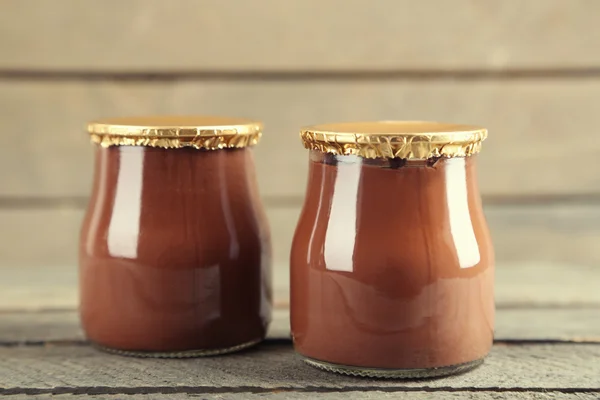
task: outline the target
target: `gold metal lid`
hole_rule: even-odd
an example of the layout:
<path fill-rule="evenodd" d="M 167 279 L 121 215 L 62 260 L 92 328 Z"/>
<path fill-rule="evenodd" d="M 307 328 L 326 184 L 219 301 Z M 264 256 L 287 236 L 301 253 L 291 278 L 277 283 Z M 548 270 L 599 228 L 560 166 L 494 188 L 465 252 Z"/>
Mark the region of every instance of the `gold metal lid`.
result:
<path fill-rule="evenodd" d="M 91 136 L 91 141 L 104 147 L 115 146 L 145 146 L 165 148 L 175 148 L 190 147 L 201 149 L 213 150 L 227 148 L 240 148 L 254 145 L 258 143 L 262 134 L 263 125 L 259 122 L 240 118 L 194 116 L 149 116 L 147 117 L 135 117 L 113 118 L 94 121 L 88 124 L 87 129 Z"/>
<path fill-rule="evenodd" d="M 419 121 L 378 121 L 376 122 L 358 122 L 326 124 L 312 126 L 301 129 L 300 136 L 305 148 L 340 155 L 356 155 L 366 158 L 383 158 L 426 159 L 438 157 L 465 157 L 479 152 L 481 148 L 481 143 L 487 136 L 487 129 L 475 126 Z"/>

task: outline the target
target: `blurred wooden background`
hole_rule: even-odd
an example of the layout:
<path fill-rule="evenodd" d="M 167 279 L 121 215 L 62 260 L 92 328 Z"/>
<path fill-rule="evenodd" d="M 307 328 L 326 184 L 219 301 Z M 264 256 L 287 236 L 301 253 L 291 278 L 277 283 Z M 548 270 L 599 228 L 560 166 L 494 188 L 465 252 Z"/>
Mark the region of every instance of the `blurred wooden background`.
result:
<path fill-rule="evenodd" d="M 298 127 L 311 123 L 373 119 L 427 119 L 486 125 L 491 131 L 480 158 L 480 183 L 497 250 L 498 266 L 541 262 L 575 268 L 597 266 L 600 260 L 600 141 L 596 140 L 600 123 L 600 0 L 377 0 L 173 0 L 106 0 L 93 2 L 78 0 L 0 0 L 0 268 L 75 267 L 78 229 L 90 187 L 93 150 L 84 131 L 85 122 L 98 117 L 149 114 L 210 114 L 244 116 L 265 120 L 266 133 L 256 152 L 261 189 L 271 222 L 279 275 L 285 270 L 291 237 L 304 193 L 307 156 L 298 139 Z"/>

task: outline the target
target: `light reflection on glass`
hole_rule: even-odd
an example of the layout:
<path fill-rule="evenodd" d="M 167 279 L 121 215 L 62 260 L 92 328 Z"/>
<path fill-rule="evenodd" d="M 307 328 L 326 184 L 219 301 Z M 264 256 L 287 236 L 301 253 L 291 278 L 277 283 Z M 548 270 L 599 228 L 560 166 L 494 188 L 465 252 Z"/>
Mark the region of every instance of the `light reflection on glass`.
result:
<path fill-rule="evenodd" d="M 315 241 L 315 235 L 317 230 L 319 217 L 317 217 L 314 221 L 310 236 L 308 243 L 307 256 L 307 263 L 310 263 L 313 258 L 313 249 L 312 245 Z M 319 216 L 321 215 L 322 209 L 324 185 L 321 185 L 319 190 L 317 212 L 316 210 L 316 215 Z M 321 179 L 324 181 L 326 172 L 326 170 L 322 169 Z"/>
<path fill-rule="evenodd" d="M 357 205 L 355 199 L 357 199 L 360 184 L 362 164 L 362 159 L 357 156 L 338 157 L 338 166 L 331 205 L 331 210 L 325 238 L 324 251 L 325 266 L 329 270 L 353 272 L 353 256 L 356 237 Z"/>
<path fill-rule="evenodd" d="M 132 147 L 119 152 L 120 162 L 113 209 L 108 230 L 108 249 L 111 256 L 133 259 L 137 258 L 138 239 L 140 232 L 141 199 L 143 186 L 143 169 L 145 148 L 141 147 Z"/>
<path fill-rule="evenodd" d="M 227 172 L 225 158 L 221 157 L 218 159 L 219 165 L 218 171 L 220 180 L 219 185 L 222 209 L 224 219 L 229 235 L 229 255 L 230 259 L 236 259 L 239 257 L 240 249 L 240 244 L 233 218 L 233 213 L 231 207 L 228 190 L 229 190 L 229 186 L 227 182 Z"/>
<path fill-rule="evenodd" d="M 477 265 L 480 261 L 480 254 L 470 215 L 467 193 L 467 183 L 465 158 L 454 158 L 447 160 L 445 170 L 446 194 L 448 209 L 450 229 L 456 250 L 460 268 L 469 268 Z"/>

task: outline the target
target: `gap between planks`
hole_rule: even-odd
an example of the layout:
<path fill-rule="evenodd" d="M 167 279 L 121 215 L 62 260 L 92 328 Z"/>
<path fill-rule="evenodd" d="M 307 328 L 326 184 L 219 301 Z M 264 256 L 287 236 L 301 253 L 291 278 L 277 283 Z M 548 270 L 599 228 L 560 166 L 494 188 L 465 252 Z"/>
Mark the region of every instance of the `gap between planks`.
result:
<path fill-rule="evenodd" d="M 514 400 L 598 400 L 598 396 L 593 394 L 594 392 L 563 393 L 552 391 L 533 392 L 525 390 L 516 391 L 478 391 L 474 392 L 464 391 L 453 391 L 444 393 L 444 398 L 450 398 L 456 400 L 503 400 L 507 399 Z M 377 389 L 368 391 L 334 391 L 318 394 L 318 399 L 329 400 L 345 400 L 349 398 L 353 400 L 394 399 L 425 400 L 438 399 L 440 392 L 414 391 L 381 391 Z M 297 392 L 275 390 L 268 393 L 220 393 L 202 394 L 201 400 L 249 400 L 310 399 L 314 399 L 314 392 L 301 391 Z M 191 396 L 185 393 L 163 394 L 148 394 L 142 393 L 127 394 L 127 400 L 174 400 L 187 399 Z M 61 399 L 76 400 L 89 399 L 89 394 L 36 394 L 34 398 L 38 400 L 51 399 Z M 123 400 L 122 394 L 118 395 L 102 395 L 104 400 Z M 22 395 L 13 395 L 10 400 L 32 399 L 27 394 Z"/>
<path fill-rule="evenodd" d="M 600 66 L 573 68 L 521 68 L 517 69 L 505 68 L 465 69 L 406 69 L 384 70 L 254 70 L 172 71 L 115 71 L 65 70 L 21 69 L 0 69 L 0 80 L 10 81 L 93 82 L 100 81 L 155 82 L 192 81 L 226 81 L 230 82 L 263 81 L 297 82 L 308 81 L 425 81 L 493 81 L 551 79 L 594 79 L 600 77 Z"/>
<path fill-rule="evenodd" d="M 590 388 L 517 388 L 499 388 L 495 387 L 483 388 L 454 388 L 450 387 L 428 388 L 411 388 L 398 385 L 389 387 L 369 386 L 340 388 L 318 387 L 283 387 L 265 388 L 249 386 L 231 387 L 185 386 L 137 387 L 119 387 L 101 386 L 79 387 L 29 388 L 0 388 L 0 395 L 10 396 L 19 395 L 33 396 L 40 395 L 50 395 L 54 396 L 67 395 L 69 399 L 73 399 L 73 395 L 93 396 L 100 395 L 125 395 L 129 396 L 158 394 L 163 395 L 207 395 L 230 394 L 261 395 L 255 398 L 270 398 L 289 399 L 288 394 L 320 394 L 319 398 L 348 399 L 347 394 L 356 394 L 365 399 L 375 399 L 367 393 L 394 394 L 393 399 L 402 394 L 409 394 L 408 399 L 430 399 L 434 397 L 413 397 L 420 394 L 463 393 L 473 393 L 488 395 L 490 399 L 559 399 L 551 394 L 600 394 L 600 389 Z M 563 399 L 584 400 L 597 400 L 598 397 L 578 396 L 574 397 L 559 397 Z M 541 397 L 531 396 L 535 393 L 546 394 L 547 396 Z M 328 394 L 341 394 L 337 397 L 320 396 Z M 510 394 L 510 397 L 496 396 L 491 394 Z M 525 397 L 517 396 L 520 394 L 529 394 Z M 280 395 L 276 397 L 268 396 L 269 394 Z M 214 398 L 223 400 L 223 397 L 219 396 Z M 309 397 L 293 397 L 297 398 L 311 398 Z M 360 398 L 353 395 L 353 399 Z M 170 399 L 170 396 L 161 398 Z M 452 398 L 460 399 L 454 396 Z"/>

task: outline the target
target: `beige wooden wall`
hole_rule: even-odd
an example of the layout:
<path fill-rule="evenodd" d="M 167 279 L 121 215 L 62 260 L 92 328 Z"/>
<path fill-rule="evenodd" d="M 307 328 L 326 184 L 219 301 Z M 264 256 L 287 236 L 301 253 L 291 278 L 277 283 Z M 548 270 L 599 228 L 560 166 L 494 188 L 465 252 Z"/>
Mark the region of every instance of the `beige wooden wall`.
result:
<path fill-rule="evenodd" d="M 597 265 L 600 261 L 600 144 L 598 128 L 600 123 L 600 1 L 594 0 L 190 0 L 0 0 L 0 266 L 33 267 L 75 265 L 77 233 L 90 186 L 92 155 L 83 127 L 87 120 L 98 117 L 154 113 L 238 115 L 262 119 L 267 124 L 264 140 L 256 150 L 261 188 L 274 233 L 276 262 L 284 266 L 305 186 L 307 155 L 297 139 L 298 126 L 327 121 L 377 119 L 429 119 L 479 124 L 491 129 L 480 160 L 480 181 L 500 263 L 531 262 Z"/>

